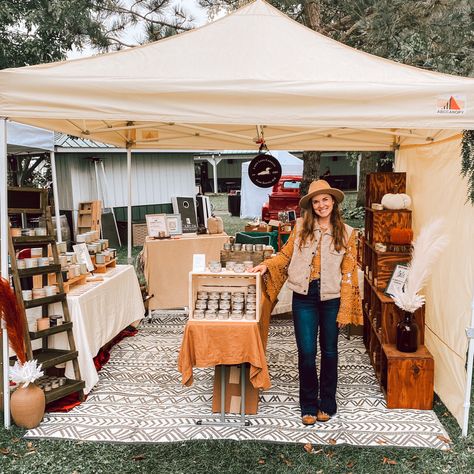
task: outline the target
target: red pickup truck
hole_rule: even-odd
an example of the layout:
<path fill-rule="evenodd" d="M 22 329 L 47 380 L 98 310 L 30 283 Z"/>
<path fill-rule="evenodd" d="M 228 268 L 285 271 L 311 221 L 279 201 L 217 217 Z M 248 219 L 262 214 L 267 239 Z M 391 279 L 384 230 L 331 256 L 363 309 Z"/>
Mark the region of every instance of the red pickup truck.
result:
<path fill-rule="evenodd" d="M 301 182 L 301 176 L 291 176 L 282 176 L 277 184 L 273 185 L 272 192 L 269 196 L 269 201 L 264 204 L 262 208 L 262 220 L 267 222 L 271 219 L 278 220 L 278 213 L 284 211 L 295 210 L 298 218 L 300 215 L 300 209 L 298 205 L 300 198 L 299 190 Z"/>

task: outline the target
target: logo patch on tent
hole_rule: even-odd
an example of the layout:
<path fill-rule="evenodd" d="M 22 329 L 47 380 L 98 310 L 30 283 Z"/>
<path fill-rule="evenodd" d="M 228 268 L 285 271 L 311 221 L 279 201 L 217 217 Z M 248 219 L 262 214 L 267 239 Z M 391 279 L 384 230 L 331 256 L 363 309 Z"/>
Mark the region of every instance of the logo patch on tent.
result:
<path fill-rule="evenodd" d="M 463 115 L 465 112 L 466 100 L 465 96 L 455 95 L 447 95 L 438 97 L 437 102 L 437 114 Z"/>

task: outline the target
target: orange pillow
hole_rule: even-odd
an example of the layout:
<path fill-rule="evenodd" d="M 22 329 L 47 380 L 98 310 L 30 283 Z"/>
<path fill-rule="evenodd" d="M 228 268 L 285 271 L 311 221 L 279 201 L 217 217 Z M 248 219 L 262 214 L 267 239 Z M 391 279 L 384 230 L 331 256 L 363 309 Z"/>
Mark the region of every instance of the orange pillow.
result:
<path fill-rule="evenodd" d="M 413 233 L 412 229 L 406 228 L 394 228 L 390 230 L 390 243 L 399 245 L 403 245 L 410 244 L 413 239 Z"/>

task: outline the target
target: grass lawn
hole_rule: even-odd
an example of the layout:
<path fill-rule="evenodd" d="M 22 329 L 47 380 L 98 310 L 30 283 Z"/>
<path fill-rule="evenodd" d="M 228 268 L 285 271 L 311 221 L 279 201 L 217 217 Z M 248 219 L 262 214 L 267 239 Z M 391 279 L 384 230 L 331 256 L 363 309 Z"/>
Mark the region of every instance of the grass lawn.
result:
<path fill-rule="evenodd" d="M 474 435 L 464 438 L 460 438 L 460 428 L 441 402 L 435 401 L 435 410 L 453 441 L 452 450 L 445 452 L 426 449 L 377 447 L 361 448 L 346 446 L 313 446 L 311 452 L 307 452 L 302 445 L 223 441 L 195 441 L 156 445 L 135 444 L 131 445 L 83 442 L 79 441 L 29 441 L 21 438 L 25 431 L 14 426 L 9 432 L 0 428 L 0 473 L 41 473 L 50 474 L 95 473 L 248 473 L 253 472 L 280 473 L 360 473 L 367 474 L 384 472 L 395 473 L 469 473 L 474 471 Z M 470 416 L 471 426 L 474 429 L 474 416 Z"/>
<path fill-rule="evenodd" d="M 455 420 L 440 401 L 436 398 L 434 409 L 453 441 L 451 451 L 444 452 L 426 449 L 377 447 L 369 448 L 359 448 L 347 446 L 314 446 L 307 452 L 302 445 L 223 441 L 195 441 L 156 445 L 95 443 L 76 441 L 30 441 L 21 439 L 25 431 L 14 426 L 8 431 L 0 427 L 0 473 L 56 474 L 103 473 L 125 474 L 130 473 L 309 473 L 317 474 L 350 473 L 372 474 L 379 473 L 474 473 L 474 432 L 465 439 L 461 437 L 460 429 Z M 227 195 L 210 196 L 216 212 L 224 218 L 226 232 L 230 235 L 243 228 L 246 222 L 227 214 Z M 123 264 L 126 260 L 126 247 L 121 247 L 118 258 Z M 474 413 L 470 414 L 470 428 L 474 431 Z M 359 220 L 349 223 L 357 227 L 362 226 Z M 137 255 L 141 248 L 135 247 L 132 255 Z M 348 201 L 354 202 L 355 198 L 348 195 Z"/>

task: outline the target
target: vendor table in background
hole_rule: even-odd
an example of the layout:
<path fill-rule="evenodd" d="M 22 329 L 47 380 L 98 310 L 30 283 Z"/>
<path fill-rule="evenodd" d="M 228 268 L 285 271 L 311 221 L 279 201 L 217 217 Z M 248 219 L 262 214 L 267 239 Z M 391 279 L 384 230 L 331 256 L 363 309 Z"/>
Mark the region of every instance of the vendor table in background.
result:
<path fill-rule="evenodd" d="M 144 307 L 138 280 L 134 268 L 130 265 L 120 265 L 102 275 L 104 279 L 98 282 L 92 282 L 76 287 L 68 294 L 67 299 L 70 315 L 73 325 L 73 332 L 78 353 L 78 361 L 82 379 L 85 383 L 84 393 L 89 393 L 99 379 L 93 360 L 100 348 L 110 341 L 122 330 L 132 323 L 144 317 Z M 65 333 L 50 336 L 50 346 L 59 349 L 68 349 L 68 343 Z M 66 377 L 74 378 L 72 362 L 67 362 L 66 367 Z M 61 303 L 52 304 L 52 314 L 62 314 Z M 27 316 L 39 309 L 41 314 L 41 308 L 33 308 L 27 311 Z"/>
<path fill-rule="evenodd" d="M 148 293 L 155 296 L 149 300 L 149 309 L 166 309 L 187 307 L 189 303 L 188 284 L 189 274 L 193 266 L 193 254 L 206 254 L 206 264 L 211 260 L 220 260 L 220 251 L 229 238 L 226 234 L 201 235 L 191 234 L 184 234 L 178 238 L 157 240 L 147 237 L 144 247 L 145 275 L 148 285 Z"/>

